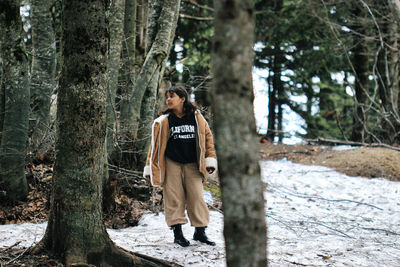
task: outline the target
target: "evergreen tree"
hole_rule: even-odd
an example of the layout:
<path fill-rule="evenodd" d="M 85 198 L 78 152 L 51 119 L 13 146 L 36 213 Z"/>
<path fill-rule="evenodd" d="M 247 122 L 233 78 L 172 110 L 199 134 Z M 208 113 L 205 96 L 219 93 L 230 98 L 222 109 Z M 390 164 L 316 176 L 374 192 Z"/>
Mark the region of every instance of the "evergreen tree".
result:
<path fill-rule="evenodd" d="M 349 111 L 352 104 L 350 95 L 347 95 L 345 86 L 334 79 L 332 74 L 346 71 L 350 68 L 346 65 L 347 51 L 337 43 L 337 39 L 332 37 L 331 30 L 326 22 L 322 20 L 321 7 L 310 1 L 286 0 L 277 0 L 275 1 L 256 1 L 256 8 L 258 12 L 256 18 L 256 28 L 258 48 L 257 47 L 255 66 L 259 68 L 269 69 L 270 76 L 268 80 L 269 102 L 269 114 L 268 139 L 272 140 L 277 135 L 282 140 L 282 106 L 286 106 L 301 116 L 305 122 L 304 128 L 306 132 L 305 137 L 312 138 L 319 136 L 343 137 L 350 134 L 339 129 L 347 129 L 351 122 Z M 334 103 L 333 105 L 325 105 L 329 102 Z M 298 98 L 305 99 L 299 103 Z M 337 17 L 344 16 L 341 12 Z M 337 114 L 332 116 L 328 114 Z"/>

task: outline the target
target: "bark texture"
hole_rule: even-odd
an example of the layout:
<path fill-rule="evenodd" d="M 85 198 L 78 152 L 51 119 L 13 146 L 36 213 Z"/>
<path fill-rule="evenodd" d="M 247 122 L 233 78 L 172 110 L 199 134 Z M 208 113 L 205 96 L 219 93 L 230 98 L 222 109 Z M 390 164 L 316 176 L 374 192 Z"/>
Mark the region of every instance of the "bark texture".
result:
<path fill-rule="evenodd" d="M 356 79 L 355 84 L 355 108 L 352 133 L 352 141 L 366 142 L 368 137 L 367 128 L 368 130 L 368 105 L 369 101 L 368 97 L 369 93 L 369 81 L 368 76 L 370 75 L 369 66 L 369 50 L 366 38 L 360 39 L 356 37 L 353 49 L 353 62 Z M 361 22 L 357 22 L 360 23 L 354 26 L 354 30 L 362 35 L 366 35 L 366 25 L 362 25 Z M 358 18 L 363 15 L 364 10 L 357 6 L 353 9 L 354 17 Z"/>
<path fill-rule="evenodd" d="M 129 139 L 129 133 L 132 123 L 132 117 L 130 107 L 130 100 L 132 96 L 132 91 L 136 76 L 135 63 L 136 51 L 136 28 L 137 6 L 136 0 L 130 0 L 125 2 L 124 31 L 123 41 L 122 62 L 120 88 L 120 109 L 121 131 L 123 136 L 126 135 Z"/>
<path fill-rule="evenodd" d="M 160 73 L 162 67 L 165 63 L 169 52 L 171 40 L 174 36 L 177 22 L 177 14 L 179 10 L 180 1 L 172 0 L 164 0 L 160 14 L 157 20 L 158 30 L 150 49 L 146 56 L 145 60 L 137 79 L 133 91 L 130 108 L 131 108 L 131 113 L 134 119 L 133 132 L 134 137 L 137 134 L 140 117 L 141 104 L 146 90 L 154 80 L 159 81 Z M 150 88 L 153 90 L 157 90 L 157 88 Z M 149 27 L 152 23 L 148 23 Z"/>
<path fill-rule="evenodd" d="M 53 21 L 50 9 L 54 0 L 31 0 L 31 7 L 32 42 L 33 48 L 31 86 L 31 120 L 32 141 L 31 149 L 34 151 L 45 149 L 45 140 L 50 130 L 50 112 L 51 96 L 53 92 L 55 83 L 56 59 L 55 33 L 53 27 Z"/>
<path fill-rule="evenodd" d="M 151 124 L 154 118 L 155 114 L 159 85 L 162 78 L 166 62 L 171 48 L 175 33 L 179 13 L 180 1 L 174 0 L 168 0 L 160 1 L 150 0 L 149 4 L 147 20 L 146 49 L 147 53 L 142 67 L 138 75 L 134 86 L 130 104 L 130 112 L 132 120 L 131 132 L 132 136 L 135 140 L 135 150 L 137 152 L 135 163 L 137 169 L 144 167 L 146 150 L 150 140 Z"/>
<path fill-rule="evenodd" d="M 399 54 L 398 43 L 399 35 L 398 31 L 399 27 L 398 21 L 395 20 L 395 13 L 391 8 L 390 1 L 379 5 L 379 9 L 382 13 L 387 15 L 378 21 L 381 33 L 381 40 L 377 66 L 379 79 L 379 94 L 382 105 L 383 117 L 381 121 L 381 126 L 383 130 L 382 136 L 385 142 L 391 144 L 400 142 L 400 122 L 398 96 L 399 96 Z"/>
<path fill-rule="evenodd" d="M 214 81 L 213 96 L 214 124 L 218 156 L 224 214 L 224 233 L 226 244 L 227 266 L 266 266 L 266 228 L 263 192 L 258 163 L 258 152 L 255 121 L 252 107 L 253 93 L 251 71 L 252 73 L 254 28 L 253 19 L 253 0 L 240 1 L 232 0 L 215 0 L 215 28 L 213 54 L 213 66 Z"/>
<path fill-rule="evenodd" d="M 93 264 L 97 266 L 130 266 L 139 265 L 143 263 L 140 259 L 129 254 L 116 247 L 107 234 L 103 221 L 102 206 L 102 193 L 104 172 L 106 125 L 107 66 L 108 38 L 105 1 L 99 0 L 82 1 L 76 0 L 63 1 L 62 26 L 62 53 L 63 59 L 58 99 L 56 153 L 56 159 L 53 180 L 53 190 L 51 198 L 51 209 L 48 226 L 44 237 L 39 245 L 32 252 L 45 248 L 55 254 L 63 256 L 66 264 L 79 266 L 87 264 Z"/>
<path fill-rule="evenodd" d="M 145 50 L 145 54 L 149 54 L 148 53 L 154 41 L 155 37 L 157 33 L 158 25 L 157 23 L 162 9 L 163 1 L 152 0 L 148 0 L 147 24 L 146 33 Z"/>
<path fill-rule="evenodd" d="M 146 41 L 147 24 L 148 4 L 148 0 L 138 0 L 138 8 L 137 15 L 138 25 L 137 30 L 138 42 L 138 46 L 137 46 L 141 51 L 145 51 Z"/>
<path fill-rule="evenodd" d="M 108 84 L 106 121 L 107 119 L 107 154 L 111 155 L 114 150 L 114 145 L 116 142 L 116 124 L 117 120 L 116 107 L 116 102 L 115 102 L 118 85 L 118 78 L 120 66 L 120 59 L 122 46 L 123 34 L 123 21 L 125 5 L 125 0 L 114 0 L 111 4 L 110 15 L 109 19 L 110 23 L 110 41 L 108 65 L 109 75 Z"/>
<path fill-rule="evenodd" d="M 161 1 L 149 1 L 150 8 L 148 14 L 147 20 L 146 45 L 146 57 L 156 40 L 157 34 L 160 31 L 169 31 L 168 38 L 165 43 L 166 47 L 166 56 L 164 62 L 161 63 L 153 78 L 148 84 L 143 97 L 143 102 L 141 103 L 140 114 L 140 121 L 137 130 L 137 138 L 135 146 L 137 154 L 136 155 L 136 169 L 142 170 L 145 164 L 147 153 L 147 149 L 150 144 L 151 125 L 158 107 L 159 99 L 159 92 L 165 69 L 165 62 L 168 57 L 171 50 L 179 14 L 179 3 L 175 8 L 175 12 L 170 12 L 167 17 L 161 17 L 163 7 Z M 164 21 L 170 22 L 169 23 L 168 29 L 162 28 Z"/>
<path fill-rule="evenodd" d="M 0 144 L 0 187 L 6 191 L 7 197 L 11 200 L 22 200 L 26 195 L 28 189 L 25 174 L 25 154 L 28 130 L 29 98 L 28 62 L 23 39 L 23 30 L 21 18 L 19 12 L 19 2 L 12 0 L 0 0 L 0 50 L 2 61 L 1 91 L 0 118 L 1 137 Z"/>

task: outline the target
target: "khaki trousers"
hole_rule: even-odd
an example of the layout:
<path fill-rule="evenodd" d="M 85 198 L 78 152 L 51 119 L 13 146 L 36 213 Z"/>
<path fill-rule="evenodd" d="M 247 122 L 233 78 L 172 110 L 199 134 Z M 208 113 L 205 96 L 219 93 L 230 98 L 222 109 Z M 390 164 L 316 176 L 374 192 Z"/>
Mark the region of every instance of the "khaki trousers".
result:
<path fill-rule="evenodd" d="M 204 200 L 203 191 L 202 175 L 199 171 L 196 163 L 181 164 L 166 157 L 166 173 L 165 182 L 163 186 L 164 202 L 164 210 L 167 224 L 169 227 L 176 224 L 186 224 L 188 221 L 185 215 L 185 209 L 186 209 L 192 226 L 197 227 L 203 227 L 208 225 L 209 221 L 209 210 Z"/>

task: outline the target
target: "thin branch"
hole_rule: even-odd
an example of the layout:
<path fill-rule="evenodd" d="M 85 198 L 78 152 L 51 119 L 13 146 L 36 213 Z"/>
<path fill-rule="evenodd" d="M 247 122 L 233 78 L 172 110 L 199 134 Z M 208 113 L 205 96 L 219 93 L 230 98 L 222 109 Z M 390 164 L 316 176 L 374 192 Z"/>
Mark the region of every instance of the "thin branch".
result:
<path fill-rule="evenodd" d="M 200 5 L 196 0 L 184 0 L 184 2 L 187 2 L 192 4 L 199 8 L 208 10 L 214 12 L 214 9 L 210 7 L 204 5 Z"/>
<path fill-rule="evenodd" d="M 362 0 L 359 0 L 364 6 L 368 11 L 368 12 L 371 16 L 376 27 L 378 31 L 381 47 L 384 47 L 384 43 L 381 31 L 380 32 L 380 28 L 376 20 L 376 19 L 368 5 Z"/>
<path fill-rule="evenodd" d="M 214 20 L 214 17 L 199 17 L 183 14 L 182 13 L 178 15 L 182 18 L 185 18 L 194 20 L 203 21 L 210 21 Z"/>
<path fill-rule="evenodd" d="M 25 254 L 30 248 L 29 246 L 28 248 L 27 248 L 21 253 L 17 256 L 6 263 L 5 266 L 6 266 L 13 262 Z"/>
<path fill-rule="evenodd" d="M 373 231 L 382 231 L 386 233 L 386 234 L 399 235 L 400 235 L 400 233 L 397 233 L 389 230 L 376 228 L 370 228 L 362 227 L 361 229 Z"/>
<path fill-rule="evenodd" d="M 14 247 L 19 245 L 22 241 L 17 241 L 17 242 L 10 246 L 2 249 L 1 248 L 0 252 L 3 253 L 13 248 Z"/>
<path fill-rule="evenodd" d="M 308 264 L 304 264 L 294 261 L 289 261 L 285 259 L 284 258 L 285 261 L 291 264 L 293 264 L 297 266 L 310 266 Z"/>
<path fill-rule="evenodd" d="M 277 218 L 275 217 L 279 217 L 278 216 L 271 214 L 267 214 L 266 216 L 273 220 L 274 220 L 282 224 L 288 229 L 289 229 L 298 236 L 299 236 L 298 234 L 293 227 L 292 227 L 284 221 Z"/>
<path fill-rule="evenodd" d="M 106 164 L 108 163 L 104 164 L 109 167 L 109 170 L 120 173 L 126 176 L 130 176 L 134 178 L 134 180 L 139 181 L 145 180 L 147 184 L 147 180 L 143 177 L 141 176 L 142 172 L 129 170 L 127 169 L 121 168 L 117 166 L 110 164 Z"/>
<path fill-rule="evenodd" d="M 316 222 L 311 222 L 307 221 L 306 223 L 319 225 L 320 226 L 324 227 L 333 231 L 339 233 L 345 237 L 352 238 L 350 239 L 355 239 L 355 238 L 341 231 L 329 226 L 322 223 Z"/>
<path fill-rule="evenodd" d="M 222 214 L 223 214 L 223 211 L 222 210 L 215 207 L 207 203 L 207 206 L 217 211 Z"/>
<path fill-rule="evenodd" d="M 363 142 L 347 141 L 340 140 L 334 139 L 320 138 L 316 138 L 318 139 L 307 139 L 305 140 L 309 143 L 316 143 L 320 144 L 322 143 L 334 145 L 335 144 L 350 145 L 354 146 L 373 147 L 381 147 L 386 148 L 397 151 L 400 151 L 400 149 L 399 147 L 391 146 L 387 144 L 383 143 L 367 143 Z"/>
<path fill-rule="evenodd" d="M 274 190 L 297 197 L 301 198 L 314 199 L 322 200 L 330 202 L 346 202 L 355 203 L 359 205 L 363 205 L 378 209 L 379 210 L 383 210 L 383 209 L 374 205 L 358 201 L 347 199 L 329 199 L 314 195 L 301 194 L 290 192 L 292 191 L 284 187 L 287 190 L 283 190 L 278 188 L 274 188 Z"/>

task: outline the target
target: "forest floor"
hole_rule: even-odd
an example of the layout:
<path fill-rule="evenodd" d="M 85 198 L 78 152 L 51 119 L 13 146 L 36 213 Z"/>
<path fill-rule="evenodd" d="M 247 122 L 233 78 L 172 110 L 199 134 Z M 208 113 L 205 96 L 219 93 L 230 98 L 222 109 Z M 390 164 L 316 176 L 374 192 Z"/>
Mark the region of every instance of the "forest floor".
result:
<path fill-rule="evenodd" d="M 330 167 L 349 176 L 376 177 L 385 177 L 394 181 L 400 181 L 400 152 L 386 148 L 374 148 L 340 149 L 344 147 L 336 147 L 304 145 L 260 144 L 260 160 L 280 160 L 312 165 L 320 165 Z M 27 200 L 16 205 L 7 205 L 2 201 L 0 205 L 0 224 L 11 224 L 28 222 L 37 223 L 47 220 L 51 187 L 51 179 L 53 171 L 52 164 L 42 164 L 29 165 L 27 169 L 29 186 L 30 190 Z M 154 192 L 150 198 L 141 196 L 135 193 L 129 179 L 120 174 L 116 178 L 117 184 L 113 193 L 115 201 L 115 205 L 105 211 L 105 223 L 108 228 L 120 229 L 137 225 L 140 218 L 146 210 L 159 210 L 161 206 L 161 197 L 160 192 Z M 62 266 L 57 258 L 44 255 L 37 256 L 24 254 L 25 249 L 15 248 L 16 245 L 0 249 L 0 266 Z M 217 196 L 213 194 L 215 206 L 220 207 L 221 203 Z M 5 265 L 3 264 L 11 261 L 11 264 Z"/>

